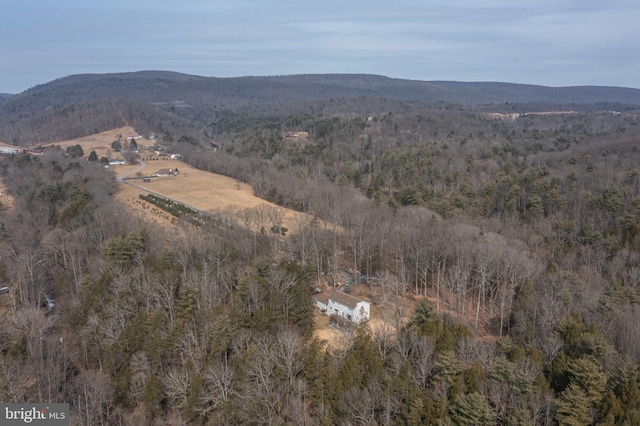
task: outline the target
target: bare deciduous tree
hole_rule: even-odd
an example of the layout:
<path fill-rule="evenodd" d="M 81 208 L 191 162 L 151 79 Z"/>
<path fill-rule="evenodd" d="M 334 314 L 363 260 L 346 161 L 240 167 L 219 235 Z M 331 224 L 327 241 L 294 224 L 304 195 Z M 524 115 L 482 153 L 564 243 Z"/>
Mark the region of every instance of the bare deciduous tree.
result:
<path fill-rule="evenodd" d="M 88 370 L 82 372 L 75 378 L 71 388 L 71 392 L 73 411 L 77 417 L 78 424 L 83 425 L 106 425 L 110 423 L 114 393 L 108 377 L 94 370 Z"/>
<path fill-rule="evenodd" d="M 217 409 L 236 395 L 235 385 L 236 379 L 234 370 L 228 364 L 228 359 L 226 355 L 222 359 L 218 359 L 207 368 L 204 374 L 205 386 L 205 392 L 203 393 L 202 402 L 203 410 L 206 412 Z"/>

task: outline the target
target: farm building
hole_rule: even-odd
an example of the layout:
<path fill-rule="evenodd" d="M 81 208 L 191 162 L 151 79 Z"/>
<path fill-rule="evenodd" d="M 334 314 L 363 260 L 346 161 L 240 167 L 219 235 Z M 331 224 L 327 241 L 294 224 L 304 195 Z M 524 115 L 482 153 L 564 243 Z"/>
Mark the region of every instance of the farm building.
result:
<path fill-rule="evenodd" d="M 0 146 L 0 154 L 8 154 L 12 155 L 20 153 L 24 151 L 22 149 L 9 147 L 4 146 Z"/>
<path fill-rule="evenodd" d="M 288 131 L 283 134 L 283 137 L 287 138 L 302 139 L 308 139 L 309 134 L 305 131 L 298 131 L 294 132 L 292 131 Z"/>
<path fill-rule="evenodd" d="M 358 323 L 369 320 L 370 314 L 370 303 L 357 298 L 340 291 L 333 290 L 325 293 L 319 293 L 314 296 L 314 301 L 317 307 L 324 313 L 331 316 L 336 315 L 356 323 Z"/>
<path fill-rule="evenodd" d="M 155 172 L 152 176 L 159 177 L 161 177 L 174 176 L 179 174 L 179 171 L 176 167 L 175 169 L 171 168 L 164 168 L 166 169 L 161 169 Z"/>

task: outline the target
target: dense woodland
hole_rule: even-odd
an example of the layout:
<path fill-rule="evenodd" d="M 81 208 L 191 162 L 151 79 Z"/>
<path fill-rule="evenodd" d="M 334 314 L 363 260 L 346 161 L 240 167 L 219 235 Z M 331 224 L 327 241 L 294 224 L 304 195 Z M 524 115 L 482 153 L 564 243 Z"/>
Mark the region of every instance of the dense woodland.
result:
<path fill-rule="evenodd" d="M 224 78 L 203 77 L 163 71 L 143 71 L 128 73 L 74 75 L 36 86 L 4 101 L 0 94 L 0 140 L 14 145 L 32 145 L 71 139 L 131 124 L 142 134 L 149 132 L 202 139 L 215 137 L 225 124 L 245 125 L 256 118 L 275 117 L 279 119 L 304 115 L 315 117 L 351 116 L 383 113 L 418 108 L 460 105 L 510 112 L 542 110 L 556 110 L 561 103 L 565 109 L 583 110 L 595 106 L 600 110 L 637 110 L 640 103 L 640 89 L 588 86 L 556 88 L 530 85 L 499 83 L 469 83 L 438 81 L 430 82 L 387 78 L 383 76 L 338 74 Z"/>
<path fill-rule="evenodd" d="M 0 158 L 0 173 L 16 207 L 0 209 L 0 282 L 12 289 L 0 298 L 0 400 L 70 402 L 74 424 L 230 424 L 531 425 L 640 424 L 640 321 L 640 117 L 632 111 L 615 113 L 592 104 L 575 113 L 496 118 L 487 111 L 524 112 L 524 104 L 464 107 L 447 104 L 429 107 L 380 101 L 347 114 L 353 99 L 310 103 L 297 114 L 257 114 L 244 110 L 223 113 L 198 132 L 164 122 L 163 143 L 196 167 L 250 182 L 256 195 L 312 216 L 296 233 L 282 234 L 277 215 L 255 209 L 219 212 L 227 221 L 178 222 L 176 234 L 140 221 L 111 197 L 117 186 L 113 174 L 100 166 L 52 149 L 39 157 L 23 154 Z M 384 329 L 362 325 L 331 345 L 314 338 L 312 291 L 318 281 L 347 265 L 372 279 L 359 285 L 375 287 L 388 302 L 403 297 L 415 301 L 415 310 L 403 313 L 400 303 Z M 309 139 L 284 137 L 290 131 L 307 131 Z M 223 147 L 215 152 L 208 147 L 212 138 Z"/>

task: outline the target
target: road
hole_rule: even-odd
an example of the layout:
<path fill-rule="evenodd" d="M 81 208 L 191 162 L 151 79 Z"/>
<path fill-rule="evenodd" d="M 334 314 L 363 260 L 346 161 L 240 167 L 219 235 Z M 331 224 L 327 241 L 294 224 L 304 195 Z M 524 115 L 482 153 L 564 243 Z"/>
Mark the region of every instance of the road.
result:
<path fill-rule="evenodd" d="M 125 183 L 140 189 L 144 189 L 136 185 L 134 185 L 124 181 L 123 178 L 127 177 L 129 175 L 142 169 L 146 166 L 146 163 L 139 161 L 140 165 L 140 166 L 121 175 L 116 178 L 120 181 L 120 182 Z"/>

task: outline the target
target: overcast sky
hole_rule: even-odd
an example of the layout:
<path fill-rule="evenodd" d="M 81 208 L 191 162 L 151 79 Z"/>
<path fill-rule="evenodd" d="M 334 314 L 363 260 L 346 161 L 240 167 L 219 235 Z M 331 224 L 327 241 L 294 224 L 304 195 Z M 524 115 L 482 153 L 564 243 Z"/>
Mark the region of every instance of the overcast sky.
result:
<path fill-rule="evenodd" d="M 421 80 L 495 81 L 557 86 L 598 85 L 640 88 L 640 2 L 636 0 L 539 0 L 528 2 L 508 0 L 450 0 L 446 2 L 426 0 L 323 0 L 319 1 L 265 0 L 54 0 L 3 0 L 0 9 L 0 93 L 18 93 L 36 85 L 72 74 L 121 72 L 144 70 L 167 70 L 205 76 L 285 75 L 305 73 L 364 73 Z"/>

